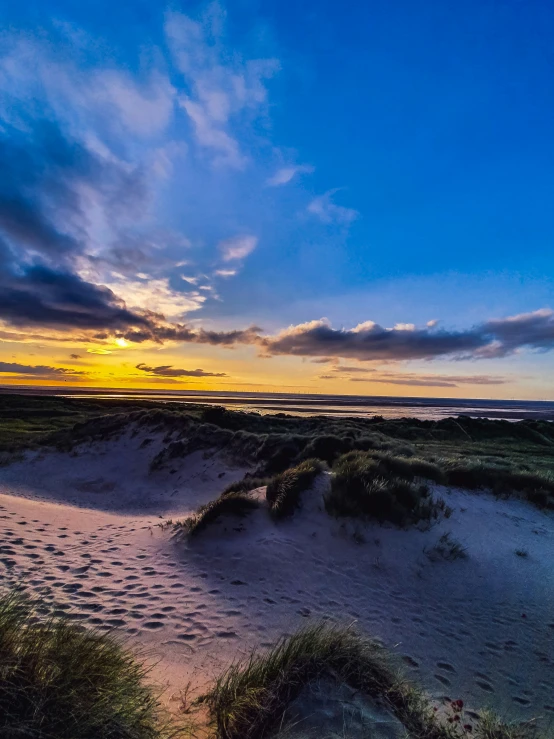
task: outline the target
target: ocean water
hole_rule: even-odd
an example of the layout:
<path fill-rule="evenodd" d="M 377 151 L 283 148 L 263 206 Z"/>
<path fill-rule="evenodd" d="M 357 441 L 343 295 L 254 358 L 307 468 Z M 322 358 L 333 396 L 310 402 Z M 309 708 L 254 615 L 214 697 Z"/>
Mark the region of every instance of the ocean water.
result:
<path fill-rule="evenodd" d="M 254 411 L 264 414 L 284 413 L 298 415 L 369 416 L 377 415 L 388 419 L 392 418 L 413 417 L 432 420 L 461 415 L 484 418 L 514 421 L 526 419 L 554 420 L 554 401 L 458 399 L 370 396 L 356 396 L 212 391 L 78 391 L 68 392 L 64 389 L 55 393 L 71 397 L 139 399 L 172 402 L 186 402 L 218 405 L 237 410 Z"/>

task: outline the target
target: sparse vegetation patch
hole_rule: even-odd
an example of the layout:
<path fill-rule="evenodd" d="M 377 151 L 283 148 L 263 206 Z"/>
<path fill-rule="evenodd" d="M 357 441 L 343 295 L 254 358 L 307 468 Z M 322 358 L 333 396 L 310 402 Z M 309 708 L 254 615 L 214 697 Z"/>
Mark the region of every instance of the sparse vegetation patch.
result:
<path fill-rule="evenodd" d="M 200 508 L 194 515 L 182 521 L 176 522 L 173 527 L 174 532 L 178 535 L 185 534 L 191 538 L 195 537 L 213 523 L 222 517 L 229 516 L 234 516 L 243 517 L 255 509 L 259 507 L 259 502 L 247 493 L 236 492 L 232 492 L 223 495 Z"/>
<path fill-rule="evenodd" d="M 436 560 L 441 559 L 449 561 L 453 561 L 457 559 L 462 559 L 467 557 L 467 550 L 460 542 L 453 538 L 448 531 L 441 536 L 436 544 L 431 548 L 424 551 L 431 560 Z"/>

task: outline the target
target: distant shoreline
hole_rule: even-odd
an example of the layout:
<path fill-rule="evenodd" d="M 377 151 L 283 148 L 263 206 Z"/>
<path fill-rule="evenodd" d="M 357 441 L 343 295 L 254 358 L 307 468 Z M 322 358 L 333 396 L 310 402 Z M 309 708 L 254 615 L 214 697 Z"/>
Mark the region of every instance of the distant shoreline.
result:
<path fill-rule="evenodd" d="M 286 393 L 278 393 L 184 390 L 124 390 L 120 389 L 23 386 L 0 386 L 0 394 L 12 394 L 42 396 L 61 396 L 71 398 L 137 400 L 218 405 L 234 410 L 255 411 L 264 414 L 286 413 L 290 415 L 369 416 L 382 416 L 389 419 L 413 417 L 425 420 L 437 420 L 448 417 L 465 415 L 477 418 L 513 421 L 524 420 L 541 420 L 554 421 L 554 401 L 504 400 L 460 398 L 433 398 L 386 396 L 320 395 Z"/>

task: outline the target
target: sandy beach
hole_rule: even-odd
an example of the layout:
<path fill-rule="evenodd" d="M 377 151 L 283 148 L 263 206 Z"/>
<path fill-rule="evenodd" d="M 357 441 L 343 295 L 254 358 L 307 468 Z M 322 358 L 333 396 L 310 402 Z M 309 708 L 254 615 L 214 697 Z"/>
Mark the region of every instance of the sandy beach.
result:
<path fill-rule="evenodd" d="M 356 622 L 362 631 L 379 639 L 401 656 L 409 673 L 420 681 L 436 700 L 464 698 L 470 710 L 489 706 L 507 719 L 537 719 L 544 728 L 554 723 L 554 582 L 554 516 L 521 500 L 498 499 L 487 493 L 435 487 L 433 495 L 443 498 L 453 513 L 431 526 L 407 529 L 330 518 L 324 510 L 322 496 L 329 484 L 328 472 L 320 475 L 295 518 L 276 524 L 262 507 L 246 519 L 224 519 L 193 541 L 175 540 L 164 521 L 183 517 L 219 495 L 226 485 L 242 478 L 251 467 L 232 464 L 218 452 L 197 451 L 151 473 L 150 462 L 168 440 L 165 435 L 131 427 L 116 439 L 82 444 L 70 452 L 28 451 L 17 461 L 0 468 L 0 574 L 3 585 L 20 584 L 42 601 L 45 612 L 66 613 L 70 618 L 102 630 L 116 630 L 134 647 L 147 653 L 166 704 L 174 710 L 203 689 L 217 673 L 255 647 L 265 648 L 301 624 L 326 618 L 341 623 Z M 445 532 L 464 545 L 466 556 L 450 562 L 436 555 L 435 545 Z"/>

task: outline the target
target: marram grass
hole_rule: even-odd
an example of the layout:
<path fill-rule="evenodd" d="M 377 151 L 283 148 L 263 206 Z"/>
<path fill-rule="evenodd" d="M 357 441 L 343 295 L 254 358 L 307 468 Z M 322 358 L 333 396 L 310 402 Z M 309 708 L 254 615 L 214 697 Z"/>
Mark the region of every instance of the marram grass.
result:
<path fill-rule="evenodd" d="M 184 534 L 191 538 L 195 537 L 216 521 L 222 517 L 233 516 L 243 517 L 257 508 L 259 504 L 257 500 L 246 492 L 230 492 L 222 495 L 218 498 L 199 508 L 197 512 L 183 521 L 174 524 L 174 531 L 177 536 Z"/>
<path fill-rule="evenodd" d="M 62 618 L 38 619 L 31 601 L 13 592 L 0 598 L 0 736 L 4 739 L 165 739 L 188 736 L 187 732 L 173 728 L 164 720 L 157 696 L 146 683 L 147 669 L 111 635 L 87 630 Z"/>
<path fill-rule="evenodd" d="M 246 660 L 232 664 L 216 681 L 205 698 L 216 739 L 249 739 L 278 738 L 278 731 L 287 708 L 307 684 L 324 677 L 333 677 L 370 698 L 376 699 L 391 711 L 405 727 L 407 737 L 419 739 L 522 739 L 530 735 L 528 727 L 507 725 L 487 711 L 471 730 L 471 734 L 459 724 L 440 718 L 422 690 L 404 678 L 385 648 L 358 633 L 353 627 L 338 627 L 323 622 L 304 628 L 281 640 L 266 653 L 255 652 Z M 455 701 L 452 706 L 464 705 L 461 701 Z"/>
<path fill-rule="evenodd" d="M 272 517 L 278 519 L 292 515 L 299 505 L 301 494 L 311 486 L 315 479 L 325 468 L 324 463 L 317 459 L 306 459 L 294 467 L 274 476 L 267 484 L 266 497 Z"/>

